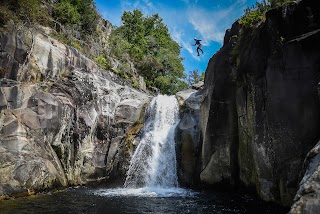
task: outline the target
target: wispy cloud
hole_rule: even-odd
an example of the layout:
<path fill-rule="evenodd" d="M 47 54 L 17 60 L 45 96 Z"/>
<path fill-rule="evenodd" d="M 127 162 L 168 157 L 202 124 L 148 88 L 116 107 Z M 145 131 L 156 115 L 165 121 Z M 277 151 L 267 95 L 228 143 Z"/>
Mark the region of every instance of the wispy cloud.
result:
<path fill-rule="evenodd" d="M 212 41 L 219 42 L 217 43 L 222 43 L 224 37 L 225 31 L 236 18 L 235 11 L 236 8 L 244 4 L 245 0 L 239 0 L 233 4 L 229 7 L 224 9 L 218 10 L 212 12 L 202 8 L 193 7 L 188 10 L 188 20 L 193 26 L 196 31 L 200 33 L 200 34 L 203 39 L 203 44 L 208 45 Z"/>
<path fill-rule="evenodd" d="M 153 4 L 150 0 L 140 0 L 132 1 L 128 0 L 124 0 L 122 1 L 121 2 L 121 7 L 122 11 L 131 11 L 135 9 L 138 9 L 142 11 L 144 15 L 145 14 L 151 14 L 154 9 L 155 11 L 155 6 Z"/>
<path fill-rule="evenodd" d="M 189 44 L 186 42 L 185 41 L 182 37 L 184 35 L 183 31 L 177 31 L 177 29 L 173 29 L 171 33 L 172 38 L 180 45 L 185 49 L 191 54 L 193 54 L 193 50 L 191 44 Z"/>
<path fill-rule="evenodd" d="M 154 5 L 153 4 L 153 3 L 148 0 L 143 0 L 143 1 L 147 6 L 148 7 L 152 9 L 155 9 Z"/>
<path fill-rule="evenodd" d="M 181 46 L 182 46 L 182 48 L 186 50 L 190 53 L 193 58 L 199 61 L 199 57 L 195 57 L 197 56 L 194 54 L 194 50 L 190 43 L 185 42 L 186 40 L 182 38 L 185 34 L 183 31 L 178 31 L 175 27 L 172 31 L 171 29 L 171 35 L 174 40 Z"/>
<path fill-rule="evenodd" d="M 224 32 L 221 30 L 223 29 L 221 26 L 223 18 L 227 16 L 228 12 L 227 10 L 223 13 L 220 12 L 220 14 L 214 13 L 209 13 L 202 9 L 194 8 L 190 10 L 188 19 L 191 24 L 193 25 L 194 29 L 200 33 L 202 37 L 204 44 L 205 45 L 209 43 L 211 41 L 215 41 L 221 43 L 223 39 Z"/>
<path fill-rule="evenodd" d="M 139 4 L 140 1 L 138 0 L 134 1 L 124 0 L 122 1 L 121 2 L 121 9 L 124 10 L 132 10 L 132 8 L 136 8 Z"/>
<path fill-rule="evenodd" d="M 188 5 L 191 4 L 197 4 L 198 2 L 198 0 L 180 0 L 182 1 L 186 4 Z"/>

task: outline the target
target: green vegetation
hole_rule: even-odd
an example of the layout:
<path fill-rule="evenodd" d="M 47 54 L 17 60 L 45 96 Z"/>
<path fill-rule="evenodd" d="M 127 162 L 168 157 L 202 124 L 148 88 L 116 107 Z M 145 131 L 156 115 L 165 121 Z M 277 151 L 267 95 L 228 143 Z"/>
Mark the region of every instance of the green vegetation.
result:
<path fill-rule="evenodd" d="M 263 3 L 256 2 L 256 5 L 254 5 L 250 8 L 248 8 L 245 10 L 245 14 L 239 21 L 239 23 L 247 27 L 253 27 L 258 25 L 263 21 L 265 20 L 265 13 L 271 8 L 269 3 L 268 3 L 265 1 L 261 2 Z"/>
<path fill-rule="evenodd" d="M 93 0 L 60 0 L 57 4 L 53 13 L 53 17 L 59 22 L 64 25 L 68 26 L 72 26 L 72 27 L 81 31 L 85 33 L 96 33 L 99 15 L 96 9 L 95 4 Z"/>
<path fill-rule="evenodd" d="M 0 2 L 0 27 L 4 27 L 9 20 L 13 20 L 16 23 L 20 23 L 32 25 L 39 24 L 53 28 L 56 31 L 50 35 L 60 41 L 81 51 L 85 50 L 87 56 L 93 59 L 102 68 L 111 70 L 112 66 L 110 59 L 112 57 L 120 61 L 120 65 L 114 72 L 125 79 L 132 84 L 132 86 L 138 88 L 139 84 L 129 63 L 132 63 L 137 70 L 138 74 L 144 77 L 146 84 L 148 88 L 158 88 L 162 94 L 173 94 L 180 90 L 186 89 L 189 85 L 183 80 L 186 78 L 180 55 L 180 47 L 171 37 L 168 29 L 158 14 L 148 16 L 144 16 L 141 11 L 137 10 L 131 11 L 125 11 L 121 17 L 123 25 L 119 27 L 114 28 L 109 39 L 109 47 L 106 46 L 106 39 L 104 28 L 105 26 L 95 6 L 94 0 L 60 0 L 56 1 L 46 0 L 7 0 Z M 105 40 L 101 41 L 102 36 Z"/>
<path fill-rule="evenodd" d="M 16 23 L 22 22 L 31 24 L 38 23 L 44 26 L 49 26 L 54 28 L 57 32 L 53 37 L 66 44 L 72 46 L 81 51 L 83 50 L 80 39 L 85 41 L 87 35 L 97 35 L 97 22 L 99 15 L 96 10 L 94 0 L 61 0 L 56 3 L 52 3 L 48 0 L 7 0 L 0 2 L 0 26 L 3 26 L 7 21 L 12 20 Z M 49 9 L 51 6 L 53 10 Z"/>
<path fill-rule="evenodd" d="M 45 11 L 42 10 L 40 6 L 41 2 L 41 0 L 7 0 L 5 1 L 1 1 L 0 4 L 0 24 L 4 24 L 9 20 L 11 19 L 15 21 L 22 20 L 26 21 L 30 23 L 33 23 L 37 21 L 42 21 L 46 19 L 46 15 Z"/>
<path fill-rule="evenodd" d="M 67 35 L 66 33 L 60 32 L 61 33 L 57 33 L 50 35 L 54 38 L 65 44 L 73 47 L 79 50 L 80 51 L 84 50 L 83 49 L 82 44 L 81 46 L 80 41 L 71 36 Z"/>
<path fill-rule="evenodd" d="M 100 56 L 94 58 L 94 62 L 98 65 L 103 69 L 107 69 L 107 62 L 106 58 L 102 55 L 98 55 Z"/>
<path fill-rule="evenodd" d="M 278 7 L 283 5 L 284 4 L 289 3 L 295 1 L 293 0 L 265 0 L 260 3 L 261 2 L 255 2 L 257 3 L 249 8 L 245 9 L 245 14 L 239 19 L 239 23 L 246 27 L 253 27 L 257 26 L 262 22 L 265 20 L 265 16 L 266 12 L 272 8 Z"/>
<path fill-rule="evenodd" d="M 205 73 L 206 72 L 202 72 L 201 75 L 197 69 L 196 69 L 192 71 L 191 70 L 188 76 L 187 77 L 187 81 L 189 85 L 192 85 L 198 83 L 200 81 L 204 81 Z"/>
<path fill-rule="evenodd" d="M 63 24 L 71 24 L 69 25 L 77 24 L 81 25 L 81 16 L 77 9 L 71 2 L 72 1 L 62 1 L 58 3 L 54 11 L 54 15 L 57 21 L 61 22 Z"/>
<path fill-rule="evenodd" d="M 159 15 L 155 14 L 151 16 L 144 16 L 141 11 L 137 10 L 131 11 L 125 11 L 121 18 L 123 25 L 113 30 L 110 41 L 111 49 L 111 53 L 116 57 L 125 60 L 133 61 L 138 69 L 140 75 L 144 77 L 147 85 L 147 87 L 155 87 L 160 89 L 161 93 L 166 94 L 173 94 L 179 90 L 187 88 L 187 84 L 181 79 L 185 77 L 183 70 L 182 59 L 180 56 L 180 46 L 171 38 L 167 27 L 163 22 Z"/>
<path fill-rule="evenodd" d="M 270 3 L 272 8 L 282 6 L 282 5 L 288 3 L 296 1 L 294 0 L 268 0 Z"/>
<path fill-rule="evenodd" d="M 243 52 L 246 48 L 244 47 L 249 44 L 255 34 L 255 30 L 260 24 L 266 20 L 266 15 L 267 11 L 271 10 L 271 9 L 279 7 L 283 5 L 295 1 L 293 0 L 263 0 L 262 2 L 258 2 L 254 5 L 249 8 L 245 9 L 245 13 L 238 21 L 242 26 L 239 36 L 237 37 L 237 41 L 233 48 L 231 53 L 232 63 L 233 69 L 231 73 L 232 79 L 235 80 L 238 78 L 237 73 L 238 75 L 237 69 L 241 63 L 241 56 Z M 285 41 L 285 38 L 279 34 L 278 44 L 283 45 Z"/>

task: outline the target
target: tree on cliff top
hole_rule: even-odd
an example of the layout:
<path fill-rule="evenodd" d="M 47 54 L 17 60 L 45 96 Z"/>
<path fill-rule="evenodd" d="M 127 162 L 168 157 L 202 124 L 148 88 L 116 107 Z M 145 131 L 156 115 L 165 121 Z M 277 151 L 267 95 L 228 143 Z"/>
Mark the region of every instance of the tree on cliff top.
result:
<path fill-rule="evenodd" d="M 200 81 L 204 81 L 205 73 L 205 72 L 200 73 L 199 70 L 195 69 L 195 70 L 189 72 L 188 76 L 187 77 L 187 81 L 190 86 L 199 82 Z"/>
<path fill-rule="evenodd" d="M 256 2 L 256 4 L 249 7 L 244 10 L 245 14 L 239 19 L 239 23 L 247 27 L 252 27 L 257 26 L 262 22 L 265 20 L 265 16 L 266 12 L 272 8 L 278 7 L 286 3 L 289 3 L 295 1 L 293 0 L 264 0 L 261 2 Z"/>
<path fill-rule="evenodd" d="M 184 69 L 180 55 L 180 47 L 170 36 L 168 28 L 163 22 L 162 18 L 157 14 L 150 16 L 144 16 L 141 11 L 137 10 L 131 11 L 125 11 L 121 17 L 123 25 L 117 28 L 112 32 L 111 41 L 111 53 L 121 58 L 129 57 L 137 66 L 140 74 L 144 77 L 148 87 L 155 87 L 160 89 L 161 93 L 168 94 L 173 94 L 180 90 L 185 89 L 188 85 L 181 79 L 185 77 L 184 73 Z"/>

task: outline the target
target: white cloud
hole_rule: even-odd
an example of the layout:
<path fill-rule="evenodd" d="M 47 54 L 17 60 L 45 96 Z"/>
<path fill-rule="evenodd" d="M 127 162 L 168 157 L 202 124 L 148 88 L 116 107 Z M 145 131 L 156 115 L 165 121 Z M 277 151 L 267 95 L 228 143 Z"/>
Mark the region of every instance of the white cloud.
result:
<path fill-rule="evenodd" d="M 155 9 L 154 5 L 152 4 L 153 3 L 148 0 L 143 0 L 143 1 L 147 6 L 148 7 L 151 9 Z"/>
<path fill-rule="evenodd" d="M 223 19 L 216 14 L 214 13 L 209 13 L 201 9 L 197 9 L 195 8 L 191 10 L 189 14 L 189 22 L 193 25 L 194 29 L 200 33 L 203 41 L 203 44 L 206 45 L 211 41 L 215 41 L 221 43 L 223 39 L 224 32 L 222 32 L 222 29 L 220 25 L 219 27 L 219 23 Z"/>
<path fill-rule="evenodd" d="M 130 11 L 138 6 L 140 2 L 140 0 L 132 1 L 128 0 L 125 0 L 121 1 L 121 10 L 124 11 Z"/>
<path fill-rule="evenodd" d="M 186 43 L 182 38 L 183 32 L 179 32 L 175 29 L 173 29 L 173 31 L 171 33 L 172 38 L 180 45 L 184 48 L 191 54 L 193 53 L 193 50 L 191 44 Z"/>
<path fill-rule="evenodd" d="M 180 32 L 175 29 L 174 28 L 171 32 L 171 36 L 173 40 L 174 40 L 181 46 L 182 46 L 183 49 L 187 50 L 190 54 L 195 60 L 199 61 L 201 59 L 195 54 L 194 53 L 195 47 L 188 43 L 182 38 L 185 34 L 183 31 L 180 31 Z"/>
<path fill-rule="evenodd" d="M 122 11 L 131 11 L 135 9 L 137 9 L 141 10 L 143 14 L 151 14 L 154 9 L 155 11 L 155 6 L 153 4 L 150 0 L 140 0 L 132 1 L 128 0 L 125 0 L 121 1 L 121 7 Z"/>
<path fill-rule="evenodd" d="M 205 9 L 201 8 L 193 7 L 188 10 L 188 20 L 193 26 L 195 30 L 199 32 L 203 40 L 203 45 L 208 45 L 212 41 L 222 43 L 224 37 L 225 31 L 232 23 L 237 17 L 237 14 L 235 10 L 238 10 L 238 7 L 243 5 L 246 0 L 239 0 L 233 4 L 228 8 L 215 11 L 211 12 Z"/>

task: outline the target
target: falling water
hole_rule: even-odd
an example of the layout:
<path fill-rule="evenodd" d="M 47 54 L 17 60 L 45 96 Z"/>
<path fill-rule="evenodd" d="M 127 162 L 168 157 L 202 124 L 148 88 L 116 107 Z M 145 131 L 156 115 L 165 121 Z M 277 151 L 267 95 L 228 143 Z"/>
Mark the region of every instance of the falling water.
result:
<path fill-rule="evenodd" d="M 146 122 L 143 131 L 143 135 L 139 144 L 132 158 L 124 186 L 126 188 L 139 188 L 144 187 L 167 188 L 178 187 L 176 164 L 176 158 L 174 134 L 175 129 L 179 121 L 178 114 L 179 107 L 176 98 L 172 96 L 159 95 L 152 100 L 147 109 L 146 116 Z"/>
<path fill-rule="evenodd" d="M 177 187 L 176 158 L 175 152 L 174 131 L 178 121 L 178 105 L 177 100 L 173 97 L 164 96 L 160 95 L 152 100 L 147 109 L 147 117 L 141 142 L 138 146 L 131 162 L 130 168 L 128 172 L 124 188 L 107 189 L 103 187 L 98 189 L 78 188 L 33 198 L 29 197 L 23 198 L 22 201 L 10 200 L 0 203 L 0 207 L 1 213 L 21 213 L 27 210 L 33 213 L 81 213 L 85 212 L 98 213 L 207 213 L 236 213 L 240 214 L 247 213 L 285 213 L 289 212 L 283 208 L 269 206 L 246 195 L 225 193 L 207 193 L 203 192 L 199 193 L 194 191 Z"/>

